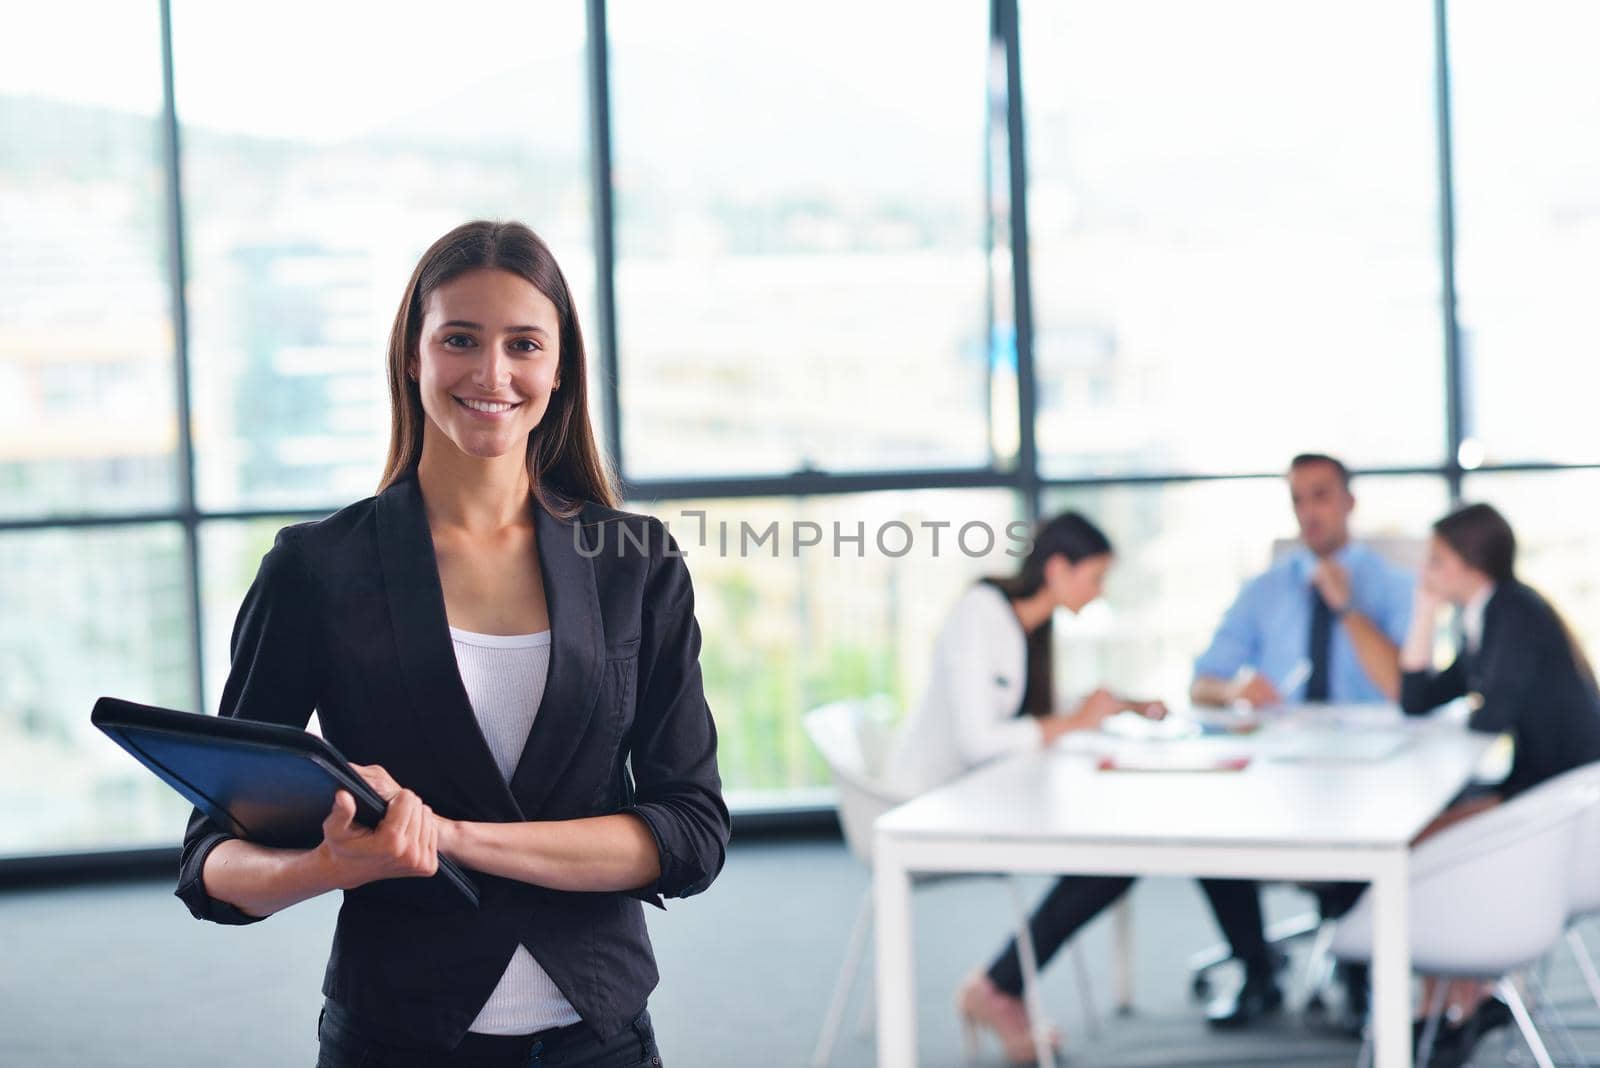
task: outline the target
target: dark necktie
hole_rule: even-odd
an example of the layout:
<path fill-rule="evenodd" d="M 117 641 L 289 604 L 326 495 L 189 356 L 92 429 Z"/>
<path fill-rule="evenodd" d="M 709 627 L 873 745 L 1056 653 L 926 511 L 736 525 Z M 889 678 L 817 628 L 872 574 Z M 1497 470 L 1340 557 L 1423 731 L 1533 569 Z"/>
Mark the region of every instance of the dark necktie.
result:
<path fill-rule="evenodd" d="M 1317 588 L 1313 585 L 1311 589 L 1312 607 L 1309 648 L 1308 653 L 1311 669 L 1305 688 L 1304 699 L 1309 702 L 1326 702 L 1329 698 L 1330 679 L 1329 668 L 1330 651 L 1333 628 L 1333 612 Z"/>

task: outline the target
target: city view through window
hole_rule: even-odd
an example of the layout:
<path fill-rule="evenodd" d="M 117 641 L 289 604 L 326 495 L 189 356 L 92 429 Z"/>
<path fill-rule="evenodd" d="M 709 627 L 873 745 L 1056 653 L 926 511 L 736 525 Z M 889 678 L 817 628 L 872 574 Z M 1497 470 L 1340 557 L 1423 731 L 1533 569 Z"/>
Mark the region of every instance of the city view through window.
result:
<path fill-rule="evenodd" d="M 597 123 L 589 77 L 598 52 L 581 4 L 465 0 L 452 8 L 461 35 L 535 42 L 529 49 L 448 52 L 425 21 L 373 18 L 373 5 L 284 3 L 246 44 L 215 5 L 173 0 L 168 34 L 158 4 L 73 0 L 39 16 L 38 33 L 75 42 L 70 69 L 34 39 L 0 46 L 0 655 L 0 858 L 173 844 L 188 807 L 88 725 L 98 695 L 215 712 L 240 601 L 276 531 L 373 493 L 388 444 L 384 343 L 410 269 L 431 240 L 469 217 L 519 218 L 546 237 L 576 294 L 588 348 L 595 422 L 627 485 L 627 507 L 663 518 L 688 553 L 729 802 L 742 810 L 826 803 L 826 773 L 800 729 L 805 709 L 839 697 L 885 692 L 903 710 L 918 699 L 942 616 L 970 580 L 1015 569 L 1005 531 L 1066 507 L 1092 516 L 1117 546 L 1105 601 L 1056 627 L 1061 698 L 1105 685 L 1176 700 L 1223 609 L 1295 526 L 1280 472 L 1296 451 L 1330 451 L 1357 468 L 1358 534 L 1421 538 L 1457 495 L 1501 506 L 1520 534 L 1524 571 L 1600 652 L 1600 460 L 1586 410 L 1600 375 L 1600 330 L 1588 308 L 1600 265 L 1600 141 L 1600 73 L 1586 52 L 1600 17 L 1581 0 L 1542 0 L 1514 11 L 1484 0 L 1451 0 L 1441 64 L 1431 6 L 1365 2 L 1321 8 L 1263 0 L 1019 3 L 1021 95 L 1011 100 L 988 4 L 966 5 L 906 36 L 902 11 L 827 0 L 802 19 L 725 0 L 605 3 L 608 109 Z M 314 14 L 380 35 L 354 56 L 294 27 Z M 1185 48 L 1195 34 L 1236 19 L 1258 28 L 1235 52 Z M 1025 132 L 1023 198 L 1013 203 L 1007 161 L 1012 126 Z M 610 171 L 597 177 L 592 137 L 608 129 Z M 597 179 L 610 191 L 610 227 L 596 227 Z M 84 42 L 74 30 L 90 16 L 108 31 Z"/>

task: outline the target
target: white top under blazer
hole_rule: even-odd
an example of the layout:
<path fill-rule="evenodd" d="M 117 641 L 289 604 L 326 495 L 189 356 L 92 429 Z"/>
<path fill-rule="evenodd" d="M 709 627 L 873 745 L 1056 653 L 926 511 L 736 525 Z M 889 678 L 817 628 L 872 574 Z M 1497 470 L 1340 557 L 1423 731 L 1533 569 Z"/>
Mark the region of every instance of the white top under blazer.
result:
<path fill-rule="evenodd" d="M 502 776 L 509 783 L 531 730 L 548 676 L 551 636 L 548 630 L 523 635 L 486 635 L 450 627 L 460 676 L 479 726 Z M 468 1029 L 473 1032 L 501 1035 L 520 1035 L 579 1022 L 580 1016 L 527 948 L 519 944 L 494 990 Z"/>
<path fill-rule="evenodd" d="M 1043 736 L 1033 716 L 1018 717 L 1026 684 L 1026 635 L 1006 595 L 993 585 L 979 581 L 958 600 L 937 636 L 927 690 L 900 730 L 885 762 L 883 784 L 893 793 L 909 798 L 945 783 L 994 758 L 1038 748 Z"/>

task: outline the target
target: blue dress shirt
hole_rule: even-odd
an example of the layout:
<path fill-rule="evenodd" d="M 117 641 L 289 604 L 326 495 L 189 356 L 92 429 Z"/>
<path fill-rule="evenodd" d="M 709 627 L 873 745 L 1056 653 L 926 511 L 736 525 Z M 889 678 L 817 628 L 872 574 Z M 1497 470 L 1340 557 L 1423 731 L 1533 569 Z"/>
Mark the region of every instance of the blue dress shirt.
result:
<path fill-rule="evenodd" d="M 1317 564 L 1314 555 L 1302 545 L 1266 572 L 1248 582 L 1226 614 L 1208 649 L 1196 660 L 1196 675 L 1231 679 L 1247 665 L 1266 677 L 1287 701 L 1303 701 L 1307 674 L 1300 666 L 1308 662 L 1312 608 L 1311 577 Z M 1404 642 L 1410 622 L 1415 577 L 1361 545 L 1351 542 L 1333 556 L 1347 570 L 1351 583 L 1351 608 L 1370 620 L 1398 645 Z M 1329 701 L 1336 703 L 1378 702 L 1389 700 L 1363 671 L 1345 627 L 1336 622 L 1329 650 Z M 1289 692 L 1284 692 L 1285 682 L 1296 682 Z"/>

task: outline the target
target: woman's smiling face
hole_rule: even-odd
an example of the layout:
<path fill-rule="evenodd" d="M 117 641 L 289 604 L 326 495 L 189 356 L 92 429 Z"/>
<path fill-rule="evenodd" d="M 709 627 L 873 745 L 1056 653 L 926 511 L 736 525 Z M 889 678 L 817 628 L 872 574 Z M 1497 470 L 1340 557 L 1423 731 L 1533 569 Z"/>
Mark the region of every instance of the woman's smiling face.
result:
<path fill-rule="evenodd" d="M 554 304 L 529 281 L 506 270 L 487 268 L 468 271 L 436 287 L 425 301 L 416 357 L 411 370 L 419 385 L 422 406 L 431 424 L 467 455 L 488 459 L 526 448 L 528 435 L 537 426 L 547 410 L 552 390 L 559 386 L 559 317 Z"/>

